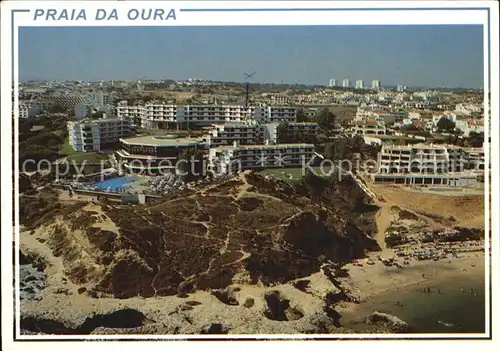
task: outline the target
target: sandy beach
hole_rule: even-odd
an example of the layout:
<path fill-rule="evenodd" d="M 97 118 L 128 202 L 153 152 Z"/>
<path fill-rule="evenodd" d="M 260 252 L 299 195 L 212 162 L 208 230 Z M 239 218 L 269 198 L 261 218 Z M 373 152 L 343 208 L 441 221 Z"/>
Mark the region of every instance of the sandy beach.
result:
<path fill-rule="evenodd" d="M 376 254 L 372 254 L 374 265 L 369 265 L 364 262 L 362 267 L 351 264 L 345 266 L 349 271 L 350 278 L 340 278 L 344 286 L 350 289 L 355 296 L 359 296 L 360 300 L 363 301 L 388 291 L 401 289 L 412 286 L 429 284 L 439 280 L 469 276 L 484 277 L 485 257 L 483 252 L 474 252 L 472 253 L 462 254 L 461 258 L 453 258 L 436 261 L 431 260 L 421 261 L 410 261 L 411 263 L 403 268 L 391 267 L 385 266 L 375 258 Z"/>
<path fill-rule="evenodd" d="M 359 304 L 341 302 L 336 308 L 342 316 L 342 325 L 349 327 L 362 320 L 375 310 L 393 314 L 402 319 L 408 318 L 415 319 L 417 324 L 443 322 L 439 319 L 448 320 L 456 318 L 453 314 L 464 313 L 464 309 L 471 309 L 475 316 L 466 315 L 476 322 L 484 319 L 484 293 L 485 271 L 485 257 L 483 251 L 464 254 L 459 258 L 454 258 L 437 261 L 411 261 L 410 265 L 401 268 L 384 266 L 381 262 L 377 262 L 373 265 L 356 266 L 352 264 L 347 265 L 350 276 L 342 279 L 342 284 L 351 291 L 354 296 L 359 296 L 360 300 Z M 426 313 L 437 316 L 435 320 L 424 321 Z M 470 326 L 471 329 L 464 332 L 476 332 L 476 326 Z M 451 332 L 446 329 L 442 332 Z"/>

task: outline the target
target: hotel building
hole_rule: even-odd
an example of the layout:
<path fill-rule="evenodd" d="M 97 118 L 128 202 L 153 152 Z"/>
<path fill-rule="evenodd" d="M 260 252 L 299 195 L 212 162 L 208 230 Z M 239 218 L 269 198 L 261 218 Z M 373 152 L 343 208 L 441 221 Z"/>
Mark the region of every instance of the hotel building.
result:
<path fill-rule="evenodd" d="M 387 134 L 387 132 L 384 120 L 380 118 L 367 118 L 359 120 L 354 120 L 351 124 L 347 131 L 352 135 L 383 135 Z"/>
<path fill-rule="evenodd" d="M 363 80 L 357 80 L 355 83 L 355 88 L 358 89 L 362 89 L 364 88 L 364 84 Z"/>
<path fill-rule="evenodd" d="M 215 123 L 226 123 L 243 122 L 249 119 L 254 119 L 262 123 L 287 121 L 292 122 L 296 121 L 297 112 L 296 108 L 292 107 L 266 106 L 267 107 L 254 106 L 208 105 L 187 105 L 181 106 L 159 103 L 148 103 L 143 106 L 128 106 L 126 102 L 120 102 L 116 108 L 116 113 L 119 118 L 129 120 L 135 126 L 140 126 L 144 128 L 158 128 L 160 123 L 172 124 L 176 127 L 189 127 L 189 125 L 207 125 Z"/>
<path fill-rule="evenodd" d="M 462 186 L 476 183 L 477 173 L 474 171 L 484 169 L 484 152 L 483 148 L 463 148 L 451 145 L 416 144 L 414 145 L 383 145 L 378 157 L 379 168 L 377 173 L 372 176 L 375 181 L 402 183 L 410 185 L 421 184 L 434 184 L 454 186 Z"/>
<path fill-rule="evenodd" d="M 314 145 L 310 144 L 287 144 L 265 145 L 240 145 L 236 142 L 231 146 L 222 146 L 209 149 L 209 168 L 219 173 L 228 174 L 251 169 L 272 168 L 300 167 L 314 158 Z"/>
<path fill-rule="evenodd" d="M 77 151 L 88 152 L 99 151 L 103 150 L 116 144 L 120 138 L 132 135 L 129 121 L 116 118 L 105 118 L 92 120 L 90 119 L 86 119 L 76 122 L 68 122 L 69 144 Z"/>
<path fill-rule="evenodd" d="M 120 101 L 116 107 L 116 113 L 118 118 L 129 121 L 132 127 L 141 126 L 143 118 L 145 115 L 145 107 L 140 105 L 134 106 L 129 106 L 126 101 Z"/>
<path fill-rule="evenodd" d="M 269 144 L 300 142 L 314 142 L 319 132 L 319 127 L 317 123 L 309 122 L 290 122 L 280 123 L 276 122 L 259 124 L 256 120 L 248 120 L 244 122 L 239 122 L 219 124 L 215 124 L 210 128 L 205 140 L 209 146 L 232 145 L 234 141 L 238 141 L 241 145 L 249 145 L 271 143 Z"/>
<path fill-rule="evenodd" d="M 36 105 L 32 105 L 28 103 L 19 103 L 19 118 L 23 118 L 23 119 L 36 116 L 42 113 L 42 108 Z"/>
<path fill-rule="evenodd" d="M 129 172 L 136 173 L 147 172 L 151 174 L 157 174 L 165 170 L 175 170 L 177 161 L 179 160 L 179 156 L 187 149 L 204 149 L 205 145 L 201 139 L 197 138 L 178 138 L 175 136 L 146 136 L 139 137 L 120 139 L 121 149 L 116 152 L 116 158 L 120 166 Z"/>
<path fill-rule="evenodd" d="M 254 120 L 248 120 L 244 122 L 236 122 L 212 125 L 205 137 L 206 143 L 211 147 L 225 145 L 232 145 L 234 141 L 238 141 L 242 144 L 247 144 L 245 145 L 263 143 L 264 139 L 264 127 Z"/>
<path fill-rule="evenodd" d="M 378 80 L 373 80 L 372 83 L 372 89 L 375 90 L 379 90 L 381 86 L 380 85 L 380 81 Z"/>

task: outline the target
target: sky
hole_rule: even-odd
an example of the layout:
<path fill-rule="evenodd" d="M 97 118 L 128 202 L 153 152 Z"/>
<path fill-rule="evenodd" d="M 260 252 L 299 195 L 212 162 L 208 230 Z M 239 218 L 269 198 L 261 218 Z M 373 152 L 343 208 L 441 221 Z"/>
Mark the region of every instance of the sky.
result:
<path fill-rule="evenodd" d="M 348 77 L 352 82 L 362 78 L 367 85 L 376 78 L 383 85 L 398 85 L 429 87 L 481 88 L 483 84 L 483 29 L 480 25 L 427 26 L 272 26 L 260 27 L 25 27 L 19 29 L 19 72 L 21 80 L 90 80 L 183 79 L 194 78 L 225 81 L 244 81 L 244 73 L 256 72 L 251 81 L 293 84 L 327 85 L 330 78 L 341 80 Z"/>

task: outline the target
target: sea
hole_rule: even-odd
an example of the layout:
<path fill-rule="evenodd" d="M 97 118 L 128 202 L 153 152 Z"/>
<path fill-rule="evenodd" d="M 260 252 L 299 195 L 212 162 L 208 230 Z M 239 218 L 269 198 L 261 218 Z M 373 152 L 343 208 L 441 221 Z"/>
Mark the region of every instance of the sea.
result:
<path fill-rule="evenodd" d="M 459 278 L 429 282 L 380 294 L 357 305 L 353 312 L 342 313 L 341 323 L 344 327 L 358 331 L 370 329 L 369 325 L 359 322 L 366 318 L 373 310 L 394 315 L 408 323 L 411 333 L 485 333 L 485 318 L 486 314 L 485 307 L 485 277 L 463 275 Z"/>

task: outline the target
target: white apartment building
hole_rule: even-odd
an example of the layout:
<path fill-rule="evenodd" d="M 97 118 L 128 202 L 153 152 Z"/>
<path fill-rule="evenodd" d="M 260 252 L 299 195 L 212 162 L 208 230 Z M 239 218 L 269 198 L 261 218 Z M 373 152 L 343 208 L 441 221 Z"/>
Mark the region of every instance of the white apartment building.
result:
<path fill-rule="evenodd" d="M 141 128 L 155 129 L 159 127 L 159 123 L 169 123 L 176 124 L 178 120 L 177 106 L 172 104 L 151 103 L 147 103 L 144 107 L 136 106 L 136 110 L 130 110 L 129 113 L 133 116 L 138 116 L 142 111 L 142 116 L 140 119 L 140 124 Z"/>
<path fill-rule="evenodd" d="M 373 80 L 372 83 L 372 89 L 376 90 L 380 89 L 381 85 L 380 87 L 380 81 L 378 80 Z"/>
<path fill-rule="evenodd" d="M 431 132 L 435 129 L 435 124 L 429 119 L 424 119 L 420 118 L 422 119 L 413 119 L 407 124 L 411 124 L 417 128 Z"/>
<path fill-rule="evenodd" d="M 413 145 L 383 145 L 378 157 L 379 170 L 373 177 L 375 181 L 387 181 L 412 185 L 419 184 L 434 184 L 454 186 L 463 186 L 472 184 L 476 182 L 477 176 L 473 171 L 467 171 L 467 169 L 484 169 L 484 150 L 481 148 L 471 148 L 467 149 L 451 145 L 417 144 Z"/>
<path fill-rule="evenodd" d="M 464 103 L 460 103 L 455 106 L 455 111 L 461 113 L 465 115 L 470 116 L 474 114 L 480 114 L 483 109 L 482 105 L 476 104 Z"/>
<path fill-rule="evenodd" d="M 376 106 L 362 107 L 358 107 L 355 118 L 355 122 L 356 121 L 367 119 L 380 119 L 384 121 L 385 125 L 391 125 L 395 123 L 400 123 L 404 121 L 404 119 L 408 117 L 408 113 L 404 110 L 400 110 L 374 105 Z"/>
<path fill-rule="evenodd" d="M 364 84 L 363 80 L 357 80 L 355 83 L 355 88 L 358 89 L 362 89 L 364 88 Z"/>
<path fill-rule="evenodd" d="M 348 79 L 344 79 L 342 82 L 342 87 L 346 88 L 350 87 L 350 80 Z"/>
<path fill-rule="evenodd" d="M 256 113 L 255 116 L 256 120 L 264 123 L 275 122 L 295 122 L 297 118 L 297 109 L 294 107 L 287 107 L 269 106 L 262 108 L 263 110 L 260 115 Z"/>
<path fill-rule="evenodd" d="M 157 128 L 160 122 L 172 123 L 177 126 L 181 125 L 186 127 L 190 124 L 201 125 L 208 125 L 216 123 L 230 123 L 243 122 L 249 119 L 254 119 L 262 123 L 277 121 L 296 121 L 297 108 L 289 107 L 269 106 L 265 107 L 255 106 L 211 105 L 187 105 L 181 106 L 158 103 L 148 103 L 143 106 L 129 106 L 124 102 L 120 102 L 116 108 L 118 118 L 129 120 L 134 125 L 140 125 L 144 128 Z"/>
<path fill-rule="evenodd" d="M 290 140 L 297 140 L 297 141 L 301 138 L 305 138 L 309 140 L 315 140 L 319 133 L 319 124 L 312 122 L 291 122 L 286 124 L 286 129 L 285 136 Z M 278 143 L 284 141 L 279 140 L 278 136 Z M 292 141 L 287 141 L 290 142 Z"/>
<path fill-rule="evenodd" d="M 205 142 L 210 146 L 232 145 L 236 141 L 243 145 L 288 143 L 295 142 L 302 142 L 306 140 L 314 141 L 319 133 L 319 124 L 311 122 L 290 122 L 284 123 L 274 122 L 261 124 L 255 120 L 248 120 L 244 122 L 235 122 L 212 125 L 205 137 Z M 281 135 L 277 130 L 282 126 Z"/>
<path fill-rule="evenodd" d="M 281 105 L 293 103 L 293 99 L 289 96 L 285 94 L 275 94 L 271 95 L 269 100 L 270 104 L 275 105 Z"/>
<path fill-rule="evenodd" d="M 265 145 L 240 145 L 236 142 L 231 146 L 223 146 L 209 149 L 209 168 L 219 173 L 225 174 L 229 174 L 250 169 L 300 167 L 314 158 L 314 145 L 310 144 L 287 144 Z"/>
<path fill-rule="evenodd" d="M 472 133 L 470 132 L 474 132 L 478 134 L 480 133 L 484 133 L 484 122 L 482 119 L 478 120 L 469 119 L 467 120 L 457 120 L 456 123 L 456 129 L 457 129 L 463 132 L 464 136 L 468 136 Z"/>
<path fill-rule="evenodd" d="M 379 167 L 379 173 L 385 174 L 402 173 L 445 173 L 451 171 L 450 166 L 451 161 L 457 163 L 461 161 L 466 162 L 460 158 L 464 155 L 460 151 L 461 149 L 451 148 L 449 153 L 448 148 L 442 145 L 437 145 L 417 144 L 415 145 L 383 145 L 378 157 Z"/>
<path fill-rule="evenodd" d="M 468 164 L 468 168 L 471 168 L 477 170 L 484 170 L 485 166 L 485 156 L 484 147 L 480 147 L 482 148 L 463 148 L 464 151 L 466 155 L 466 159 Z"/>
<path fill-rule="evenodd" d="M 282 143 L 303 142 L 306 140 L 309 142 L 313 142 L 319 133 L 319 124 L 312 122 L 294 122 L 280 123 L 274 122 L 272 123 L 268 123 L 262 124 L 263 130 L 263 141 L 266 142 L 276 144 Z M 279 127 L 283 128 L 280 134 Z"/>
<path fill-rule="evenodd" d="M 347 130 L 352 136 L 357 135 L 386 135 L 387 132 L 384 120 L 379 118 L 367 118 L 365 119 L 357 120 L 353 121 L 349 128 Z"/>
<path fill-rule="evenodd" d="M 42 109 L 39 106 L 35 105 L 34 106 L 27 103 L 19 103 L 19 118 L 27 118 L 36 116 L 42 113 Z"/>
<path fill-rule="evenodd" d="M 408 111 L 408 117 L 410 120 L 415 119 L 420 119 L 422 115 L 420 112 L 416 111 Z"/>
<path fill-rule="evenodd" d="M 232 145 L 236 141 L 245 145 L 258 144 L 264 142 L 264 127 L 254 120 L 250 120 L 245 122 L 236 122 L 220 124 L 213 124 L 205 137 L 205 142 L 209 147 L 213 147 L 225 145 Z"/>
<path fill-rule="evenodd" d="M 141 126 L 143 118 L 145 118 L 146 114 L 146 110 L 144 106 L 136 105 L 138 106 L 129 106 L 126 101 L 120 101 L 116 107 L 116 113 L 118 118 L 129 121 L 132 127 Z"/>
<path fill-rule="evenodd" d="M 335 87 L 336 85 L 336 79 L 330 79 L 329 82 L 329 87 Z"/>
<path fill-rule="evenodd" d="M 76 122 L 68 122 L 69 142 L 75 151 L 90 152 L 95 151 L 99 151 L 108 146 L 117 143 L 120 138 L 132 135 L 129 121 L 116 118 L 103 118 L 94 120 L 86 119 Z"/>
<path fill-rule="evenodd" d="M 86 104 L 77 104 L 74 109 L 75 117 L 76 119 L 80 119 L 88 117 L 90 117 L 92 112 L 92 108 L 90 105 Z"/>

